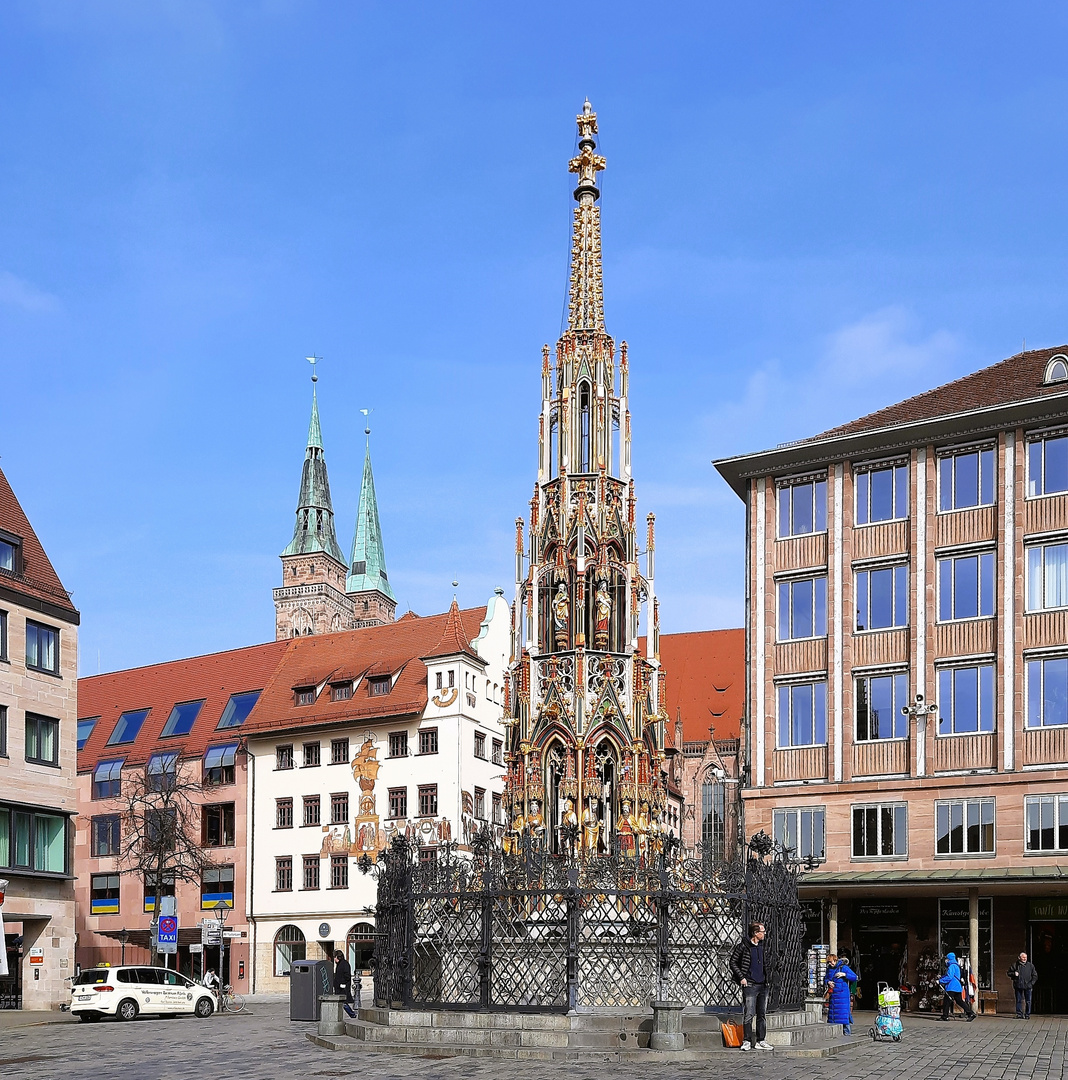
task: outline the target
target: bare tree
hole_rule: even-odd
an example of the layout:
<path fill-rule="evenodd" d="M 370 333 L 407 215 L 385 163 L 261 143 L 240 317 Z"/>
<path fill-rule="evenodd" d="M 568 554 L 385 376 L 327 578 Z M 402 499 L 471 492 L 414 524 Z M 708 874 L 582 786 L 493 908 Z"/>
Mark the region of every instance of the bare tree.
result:
<path fill-rule="evenodd" d="M 155 756 L 142 769 L 123 774 L 120 803 L 122 820 L 122 841 L 119 856 L 121 872 L 141 874 L 147 891 L 150 887 L 155 900 L 152 922 L 153 928 L 157 927 L 163 887 L 169 880 L 187 882 L 200 881 L 203 871 L 212 863 L 202 846 L 201 824 L 203 783 L 195 770 L 183 765 L 176 754 Z M 151 963 L 157 963 L 157 956 L 153 955 Z"/>

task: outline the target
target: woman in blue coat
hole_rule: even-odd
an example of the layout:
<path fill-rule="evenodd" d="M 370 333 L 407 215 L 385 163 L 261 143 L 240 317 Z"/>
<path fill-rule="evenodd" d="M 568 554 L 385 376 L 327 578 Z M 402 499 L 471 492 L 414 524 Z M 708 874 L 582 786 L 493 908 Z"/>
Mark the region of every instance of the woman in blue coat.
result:
<path fill-rule="evenodd" d="M 825 985 L 828 996 L 828 1023 L 841 1023 L 846 1034 L 851 1033 L 851 1000 L 849 984 L 857 982 L 857 975 L 848 965 L 845 959 L 832 955 L 828 959 L 828 968 L 825 980 Z"/>

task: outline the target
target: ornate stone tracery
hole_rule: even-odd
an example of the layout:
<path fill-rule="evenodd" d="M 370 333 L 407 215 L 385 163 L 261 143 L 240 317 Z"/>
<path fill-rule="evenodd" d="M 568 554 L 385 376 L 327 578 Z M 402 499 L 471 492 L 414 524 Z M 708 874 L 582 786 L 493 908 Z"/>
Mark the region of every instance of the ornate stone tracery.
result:
<path fill-rule="evenodd" d="M 575 844 L 587 855 L 619 854 L 650 858 L 663 846 L 663 813 L 667 799 L 663 679 L 659 664 L 658 619 L 653 582 L 654 525 L 649 515 L 646 574 L 640 572 L 627 398 L 629 371 L 625 342 L 616 363 L 616 345 L 604 326 L 598 175 L 607 163 L 596 151 L 597 118 L 587 100 L 577 119 L 580 146 L 568 169 L 577 175 L 571 254 L 569 322 L 554 351 L 543 348 L 539 470 L 527 529 L 517 520 L 516 604 L 513 616 L 513 657 L 506 686 L 507 770 L 504 796 L 509 850 L 534 842 L 558 853 Z M 645 651 L 639 651 L 640 614 L 647 603 L 650 615 Z"/>

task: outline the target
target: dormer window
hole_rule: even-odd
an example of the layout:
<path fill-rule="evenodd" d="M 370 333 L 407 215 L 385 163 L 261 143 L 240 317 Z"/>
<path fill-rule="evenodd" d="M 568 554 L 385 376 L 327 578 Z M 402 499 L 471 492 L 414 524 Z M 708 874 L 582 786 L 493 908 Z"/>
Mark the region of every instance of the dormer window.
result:
<path fill-rule="evenodd" d="M 15 573 L 19 573 L 19 557 L 21 544 L 19 540 L 9 534 L 0 534 L 0 569 Z"/>
<path fill-rule="evenodd" d="M 380 696 L 390 694 L 392 680 L 390 676 L 368 678 L 369 696 Z"/>
<path fill-rule="evenodd" d="M 351 699 L 353 694 L 353 686 L 351 682 L 345 682 L 336 684 L 332 686 L 332 699 L 335 701 L 341 701 Z"/>
<path fill-rule="evenodd" d="M 1059 354 L 1052 357 L 1049 361 L 1046 368 L 1044 380 L 1044 384 L 1050 384 L 1068 381 L 1068 356 Z"/>
<path fill-rule="evenodd" d="M 297 688 L 295 691 L 297 706 L 304 706 L 314 704 L 316 695 L 314 687 L 307 687 L 303 688 Z"/>

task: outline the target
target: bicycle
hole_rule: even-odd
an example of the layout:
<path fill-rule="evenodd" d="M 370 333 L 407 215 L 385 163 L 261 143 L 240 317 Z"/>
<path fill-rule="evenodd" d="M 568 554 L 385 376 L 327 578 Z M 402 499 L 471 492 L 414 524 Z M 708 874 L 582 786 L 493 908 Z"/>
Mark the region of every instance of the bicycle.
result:
<path fill-rule="evenodd" d="M 245 1007 L 245 1003 L 244 998 L 234 992 L 232 986 L 228 985 L 221 988 L 217 995 L 219 1003 L 219 1010 L 223 1012 L 241 1013 Z"/>

